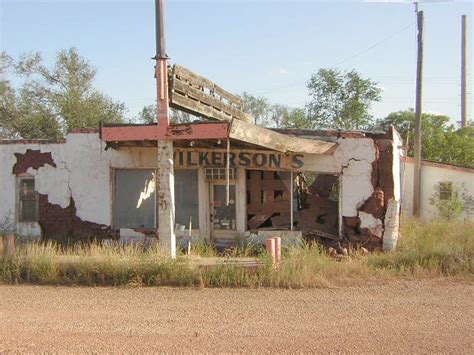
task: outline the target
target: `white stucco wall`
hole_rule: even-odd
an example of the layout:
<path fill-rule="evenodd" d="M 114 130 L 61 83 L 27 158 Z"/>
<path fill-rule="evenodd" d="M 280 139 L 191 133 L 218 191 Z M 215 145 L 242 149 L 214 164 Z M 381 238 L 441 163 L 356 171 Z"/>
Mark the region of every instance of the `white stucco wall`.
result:
<path fill-rule="evenodd" d="M 13 227 L 16 234 L 27 237 L 38 237 L 41 231 L 37 223 L 25 222 L 27 223 L 18 223 L 16 220 L 16 177 L 12 172 L 13 167 L 17 161 L 14 153 L 19 153 L 24 154 L 27 149 L 36 150 L 43 152 L 50 152 L 54 160 L 58 162 L 57 165 L 60 166 L 62 146 L 64 144 L 0 144 L 0 228 L 7 230 Z M 45 183 L 45 184 L 47 189 L 49 184 Z M 44 169 L 45 173 L 48 169 Z M 53 198 L 57 197 L 53 195 Z"/>
<path fill-rule="evenodd" d="M 76 203 L 77 215 L 82 220 L 111 226 L 111 208 L 112 204 L 111 177 L 111 168 L 152 168 L 156 161 L 157 152 L 155 148 L 122 148 L 118 151 L 112 149 L 105 151 L 105 146 L 97 133 L 72 133 L 67 135 L 66 143 L 50 144 L 34 144 L 28 143 L 0 144 L 0 225 L 6 221 L 14 221 L 16 226 L 15 230 L 18 235 L 31 236 L 38 236 L 41 232 L 37 223 L 19 223 L 15 221 L 16 209 L 16 176 L 12 173 L 12 169 L 16 162 L 15 153 L 25 153 L 27 149 L 39 150 L 43 153 L 50 152 L 57 168 L 46 165 L 37 169 L 28 168 L 27 173 L 35 177 L 36 190 L 42 194 L 46 194 L 50 203 L 59 205 L 63 208 L 68 207 L 71 195 Z"/>
<path fill-rule="evenodd" d="M 430 198 L 433 197 L 438 190 L 440 182 L 451 182 L 460 190 L 465 207 L 461 217 L 464 219 L 474 220 L 474 169 L 471 169 L 427 162 L 422 162 L 421 173 L 421 220 L 426 222 L 437 218 L 438 211 L 430 202 Z M 411 217 L 413 213 L 413 185 L 414 163 L 409 157 L 408 161 L 401 161 L 401 171 L 403 184 L 402 197 L 402 214 L 406 216 Z"/>
<path fill-rule="evenodd" d="M 50 152 L 57 168 L 46 165 L 37 169 L 28 169 L 27 173 L 35 176 L 36 188 L 39 193 L 47 195 L 49 202 L 65 208 L 69 205 L 70 197 L 74 198 L 78 217 L 85 221 L 108 225 L 112 225 L 112 199 L 111 168 L 155 168 L 157 160 L 157 149 L 152 147 L 148 148 L 127 148 L 123 147 L 118 150 L 110 149 L 105 151 L 105 145 L 100 139 L 98 133 L 72 133 L 68 135 L 65 143 L 51 144 L 34 144 L 28 143 L 0 144 L 0 223 L 8 218 L 14 218 L 16 205 L 16 176 L 11 172 L 16 160 L 14 153 L 25 153 L 27 149 L 38 150 L 44 153 Z M 358 211 L 359 207 L 370 197 L 374 190 L 371 180 L 372 163 L 376 158 L 376 148 L 372 138 L 339 138 L 337 141 L 339 145 L 333 155 L 305 155 L 304 164 L 306 171 L 337 174 L 341 174 L 341 215 L 347 217 L 360 217 L 364 227 L 380 230 L 383 224 L 381 220 Z M 35 223 L 17 223 L 16 232 L 21 235 L 39 236 L 41 228 Z M 400 191 L 399 183 L 395 181 L 395 196 Z M 395 159 L 394 170 L 398 172 L 398 159 Z M 245 229 L 244 225 L 239 225 L 241 230 Z M 394 148 L 395 154 L 400 151 Z M 399 144 L 394 142 L 395 148 Z M 395 202 L 400 200 L 396 197 Z"/>

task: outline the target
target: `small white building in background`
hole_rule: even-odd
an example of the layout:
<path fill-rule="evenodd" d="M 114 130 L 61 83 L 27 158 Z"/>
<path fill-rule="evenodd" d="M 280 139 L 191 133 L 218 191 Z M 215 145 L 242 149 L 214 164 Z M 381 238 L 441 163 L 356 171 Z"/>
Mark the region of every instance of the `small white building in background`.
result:
<path fill-rule="evenodd" d="M 470 168 L 428 161 L 422 161 L 421 170 L 421 220 L 425 222 L 432 220 L 438 217 L 439 212 L 434 202 L 441 199 L 449 200 L 451 197 L 456 196 L 464 204 L 461 219 L 474 221 L 474 168 Z M 402 158 L 401 164 L 402 184 L 402 215 L 411 217 L 413 213 L 413 187 L 414 159 L 410 157 Z"/>

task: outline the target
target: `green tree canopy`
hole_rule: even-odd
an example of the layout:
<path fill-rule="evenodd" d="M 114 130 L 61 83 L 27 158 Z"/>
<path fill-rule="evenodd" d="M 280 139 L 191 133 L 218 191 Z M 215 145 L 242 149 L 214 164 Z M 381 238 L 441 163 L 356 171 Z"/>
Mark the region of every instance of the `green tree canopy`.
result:
<path fill-rule="evenodd" d="M 422 159 L 430 160 L 440 162 L 474 167 L 474 126 L 458 129 L 452 124 L 451 125 L 449 116 L 427 113 L 422 113 Z M 409 110 L 394 112 L 378 122 L 379 127 L 385 129 L 393 125 L 401 135 L 406 146 L 408 155 L 413 157 L 414 151 L 414 138 L 415 116 L 413 109 Z"/>
<path fill-rule="evenodd" d="M 157 121 L 156 112 L 157 108 L 155 104 L 149 105 L 143 107 L 138 117 L 138 121 L 142 123 L 156 123 Z M 170 122 L 175 124 L 178 123 L 183 123 L 192 122 L 194 116 L 182 111 L 170 107 L 169 112 L 169 118 Z"/>
<path fill-rule="evenodd" d="M 254 121 L 253 123 L 257 125 L 266 126 L 270 125 L 269 119 L 270 109 L 270 104 L 267 98 L 259 96 L 254 96 L 244 91 L 240 98 L 243 100 L 243 111 L 248 114 L 252 117 Z"/>
<path fill-rule="evenodd" d="M 241 96 L 244 103 L 244 112 L 248 113 L 254 120 L 254 123 L 263 126 L 271 128 L 305 128 L 307 125 L 307 117 L 304 109 L 300 108 L 291 108 L 287 106 L 279 104 L 271 104 L 267 98 L 254 96 L 246 92 L 244 92 Z"/>
<path fill-rule="evenodd" d="M 13 64 L 15 71 L 24 81 L 22 85 L 16 92 L 11 88 L 8 92 L 9 101 L 13 100 L 15 104 L 7 103 L 8 109 L 2 111 L 0 122 L 4 135 L 10 137 L 35 138 L 57 138 L 63 136 L 70 128 L 97 127 L 100 121 L 107 122 L 122 122 L 126 110 L 124 104 L 113 100 L 93 87 L 93 83 L 96 73 L 95 69 L 81 56 L 75 48 L 57 52 L 56 60 L 53 66 L 49 67 L 44 64 L 40 53 L 26 54 Z"/>
<path fill-rule="evenodd" d="M 0 55 L 0 101 L 0 138 L 4 137 L 8 137 L 13 135 L 12 129 L 12 123 L 15 119 L 17 110 L 16 107 L 15 92 L 11 84 L 7 79 L 7 72 L 11 67 L 13 62 L 10 56 L 8 56 L 4 51 Z"/>
<path fill-rule="evenodd" d="M 372 122 L 372 118 L 369 112 L 372 103 L 380 100 L 381 89 L 377 87 L 377 84 L 369 79 L 364 79 L 359 73 L 354 70 L 347 72 L 342 72 L 336 69 L 321 69 L 315 74 L 313 74 L 307 85 L 311 99 L 307 105 L 308 115 L 308 121 L 305 125 L 309 128 L 314 129 L 328 128 L 339 129 L 366 129 Z"/>

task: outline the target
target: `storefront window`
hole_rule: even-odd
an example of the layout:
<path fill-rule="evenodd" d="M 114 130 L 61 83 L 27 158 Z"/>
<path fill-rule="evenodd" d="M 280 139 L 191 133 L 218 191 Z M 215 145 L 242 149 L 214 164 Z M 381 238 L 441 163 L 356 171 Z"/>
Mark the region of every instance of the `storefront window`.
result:
<path fill-rule="evenodd" d="M 189 227 L 190 217 L 192 222 L 192 229 L 195 229 L 199 227 L 199 212 L 198 189 L 198 177 L 197 170 L 175 170 L 175 207 L 176 205 L 175 218 L 176 224 L 179 224 Z"/>
<path fill-rule="evenodd" d="M 115 170 L 115 177 L 114 214 L 114 224 L 115 228 L 142 228 L 151 229 L 156 228 L 155 217 L 155 209 L 156 205 L 155 196 L 155 174 L 154 170 Z"/>
<path fill-rule="evenodd" d="M 158 224 L 156 220 L 157 211 L 156 200 L 156 189 L 155 170 L 125 170 L 117 169 L 115 173 L 114 216 L 114 224 L 115 228 L 140 228 L 151 229 L 156 228 Z M 175 218 L 176 224 L 181 224 L 188 228 L 191 217 L 193 229 L 199 228 L 198 174 L 197 176 L 197 170 L 175 170 Z"/>

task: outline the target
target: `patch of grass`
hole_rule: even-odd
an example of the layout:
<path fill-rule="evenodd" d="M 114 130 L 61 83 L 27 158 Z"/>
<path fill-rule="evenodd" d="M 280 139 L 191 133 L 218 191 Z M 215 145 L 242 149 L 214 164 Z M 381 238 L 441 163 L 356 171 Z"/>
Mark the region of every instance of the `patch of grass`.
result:
<path fill-rule="evenodd" d="M 226 259 L 253 256 L 257 262 L 246 266 L 232 262 L 204 263 L 198 264 L 182 254 L 173 260 L 168 257 L 157 247 L 146 249 L 135 246 L 104 246 L 96 244 L 62 247 L 53 243 L 20 245 L 13 255 L 0 256 L 0 283 L 36 283 L 40 284 L 85 285 L 199 286 L 204 287 L 261 287 L 306 288 L 359 283 L 367 280 L 406 277 L 460 276 L 472 278 L 474 274 L 474 222 L 461 223 L 441 221 L 424 224 L 414 221 L 403 221 L 402 236 L 397 250 L 387 253 L 378 252 L 364 256 L 355 252 L 341 261 L 334 261 L 320 246 L 306 244 L 296 247 L 284 248 L 281 264 L 275 269 L 268 256 L 262 248 L 241 244 L 225 253 Z M 202 258 L 222 260 L 213 245 L 202 242 L 193 244 L 192 254 Z"/>
<path fill-rule="evenodd" d="M 396 251 L 389 253 L 376 253 L 368 256 L 368 263 L 371 268 L 391 270 L 397 274 L 408 273 L 415 275 L 429 274 L 443 276 L 450 276 L 474 273 L 474 222 L 452 222 L 441 220 L 423 224 L 413 220 L 406 220 L 402 226 L 402 237 Z"/>
<path fill-rule="evenodd" d="M 46 284 L 110 285 L 114 286 L 132 284 L 151 286 L 167 285 L 180 286 L 188 286 L 197 284 L 198 280 L 187 259 L 182 257 L 173 260 L 167 257 L 157 248 L 152 248 L 145 250 L 135 246 L 119 247 L 103 246 L 95 244 L 64 248 L 52 243 L 44 244 L 28 244 L 18 247 L 14 255 L 4 257 L 0 259 L 0 282 L 9 283 L 17 283 L 21 282 Z"/>

